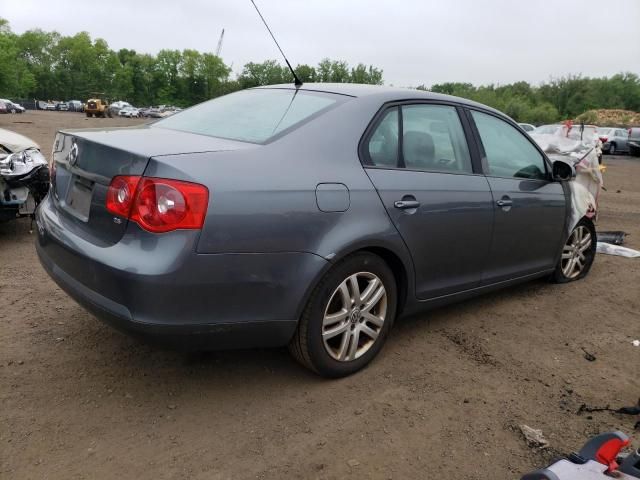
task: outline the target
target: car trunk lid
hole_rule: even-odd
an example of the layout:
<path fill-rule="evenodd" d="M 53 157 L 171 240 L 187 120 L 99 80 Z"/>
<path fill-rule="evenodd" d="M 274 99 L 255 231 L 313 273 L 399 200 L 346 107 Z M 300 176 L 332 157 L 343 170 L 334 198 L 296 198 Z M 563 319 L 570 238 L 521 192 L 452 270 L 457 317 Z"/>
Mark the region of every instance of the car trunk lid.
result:
<path fill-rule="evenodd" d="M 123 236 L 127 226 L 127 220 L 113 215 L 106 208 L 107 191 L 113 177 L 121 175 L 143 175 L 151 156 L 240 149 L 250 145 L 245 143 L 165 129 L 144 127 L 139 128 L 113 129 L 99 129 L 72 131 L 61 131 L 57 134 L 53 151 L 53 169 L 51 194 L 55 205 L 68 218 L 76 233 L 96 244 L 107 246 L 118 242 Z"/>

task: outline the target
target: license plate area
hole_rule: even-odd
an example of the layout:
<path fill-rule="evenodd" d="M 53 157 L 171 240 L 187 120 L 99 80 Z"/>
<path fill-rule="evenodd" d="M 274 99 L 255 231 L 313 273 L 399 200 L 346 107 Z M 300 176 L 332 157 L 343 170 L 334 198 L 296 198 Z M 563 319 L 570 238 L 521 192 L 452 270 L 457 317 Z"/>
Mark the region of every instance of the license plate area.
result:
<path fill-rule="evenodd" d="M 69 189 L 65 203 L 69 211 L 81 220 L 87 222 L 89 218 L 92 197 L 93 195 L 93 186 L 94 182 L 74 176 Z"/>

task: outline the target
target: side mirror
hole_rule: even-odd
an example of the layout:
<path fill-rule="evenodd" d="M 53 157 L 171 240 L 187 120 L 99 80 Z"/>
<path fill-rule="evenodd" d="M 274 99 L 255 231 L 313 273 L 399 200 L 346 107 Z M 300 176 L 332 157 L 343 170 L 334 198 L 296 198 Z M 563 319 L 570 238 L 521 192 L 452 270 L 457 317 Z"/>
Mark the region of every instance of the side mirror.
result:
<path fill-rule="evenodd" d="M 576 171 L 574 166 L 568 163 L 561 160 L 557 160 L 553 162 L 552 170 L 552 174 L 554 181 L 569 181 L 575 179 L 576 175 Z"/>

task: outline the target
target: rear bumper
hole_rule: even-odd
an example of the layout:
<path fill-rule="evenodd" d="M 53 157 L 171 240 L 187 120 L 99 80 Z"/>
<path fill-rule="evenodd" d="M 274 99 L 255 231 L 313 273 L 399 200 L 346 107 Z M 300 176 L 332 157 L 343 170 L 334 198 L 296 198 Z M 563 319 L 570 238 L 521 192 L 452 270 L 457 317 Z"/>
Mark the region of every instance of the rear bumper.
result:
<path fill-rule="evenodd" d="M 173 346 L 202 349 L 247 348 L 285 345 L 294 333 L 301 307 L 304 303 L 311 287 L 329 263 L 319 256 L 307 253 L 215 254 L 195 254 L 198 232 L 182 231 L 153 236 L 131 225 L 121 241 L 111 246 L 97 246 L 77 235 L 73 234 L 47 197 L 41 204 L 36 215 L 38 235 L 36 247 L 41 264 L 54 281 L 82 306 L 101 320 L 124 332 Z"/>

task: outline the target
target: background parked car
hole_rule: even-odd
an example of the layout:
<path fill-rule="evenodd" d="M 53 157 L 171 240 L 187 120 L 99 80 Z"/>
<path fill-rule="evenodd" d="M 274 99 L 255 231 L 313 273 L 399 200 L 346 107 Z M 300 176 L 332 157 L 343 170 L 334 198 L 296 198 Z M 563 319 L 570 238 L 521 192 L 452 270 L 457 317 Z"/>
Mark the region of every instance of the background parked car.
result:
<path fill-rule="evenodd" d="M 6 107 L 7 111 L 7 113 L 23 113 L 25 110 L 25 108 L 19 104 L 12 101 L 8 99 L 0 99 L 0 101 L 4 103 Z"/>
<path fill-rule="evenodd" d="M 118 113 L 119 116 L 121 116 L 129 118 L 136 118 L 140 116 L 139 114 L 139 110 L 137 108 L 130 106 L 126 106 L 128 107 L 121 108 Z"/>
<path fill-rule="evenodd" d="M 640 127 L 633 127 L 629 130 L 628 143 L 629 153 L 634 156 L 640 156 Z"/>
<path fill-rule="evenodd" d="M 0 114 L 4 114 L 8 113 L 7 106 L 5 102 L 1 101 L 0 102 Z"/>
<path fill-rule="evenodd" d="M 69 109 L 68 104 L 65 102 L 57 102 L 56 104 L 56 108 L 54 108 L 58 111 L 68 111 Z"/>
<path fill-rule="evenodd" d="M 131 107 L 133 106 L 129 103 L 125 101 L 118 101 L 111 103 L 109 106 L 109 111 L 111 114 L 111 116 L 115 116 L 119 115 L 120 110 L 127 107 Z"/>
<path fill-rule="evenodd" d="M 619 153 L 628 152 L 629 148 L 628 146 L 629 132 L 628 130 L 622 128 L 604 127 L 599 127 L 597 131 L 600 139 L 603 144 L 603 152 L 612 155 Z"/>
<path fill-rule="evenodd" d="M 83 103 L 79 100 L 71 100 L 67 102 L 68 108 L 69 111 L 80 112 L 84 111 Z"/>
<path fill-rule="evenodd" d="M 535 130 L 536 128 L 534 125 L 526 123 L 519 123 L 518 125 L 524 130 L 527 132 L 531 132 Z"/>
<path fill-rule="evenodd" d="M 55 111 L 56 109 L 56 104 L 52 102 L 47 102 L 45 105 L 44 109 L 47 110 L 51 111 Z"/>

